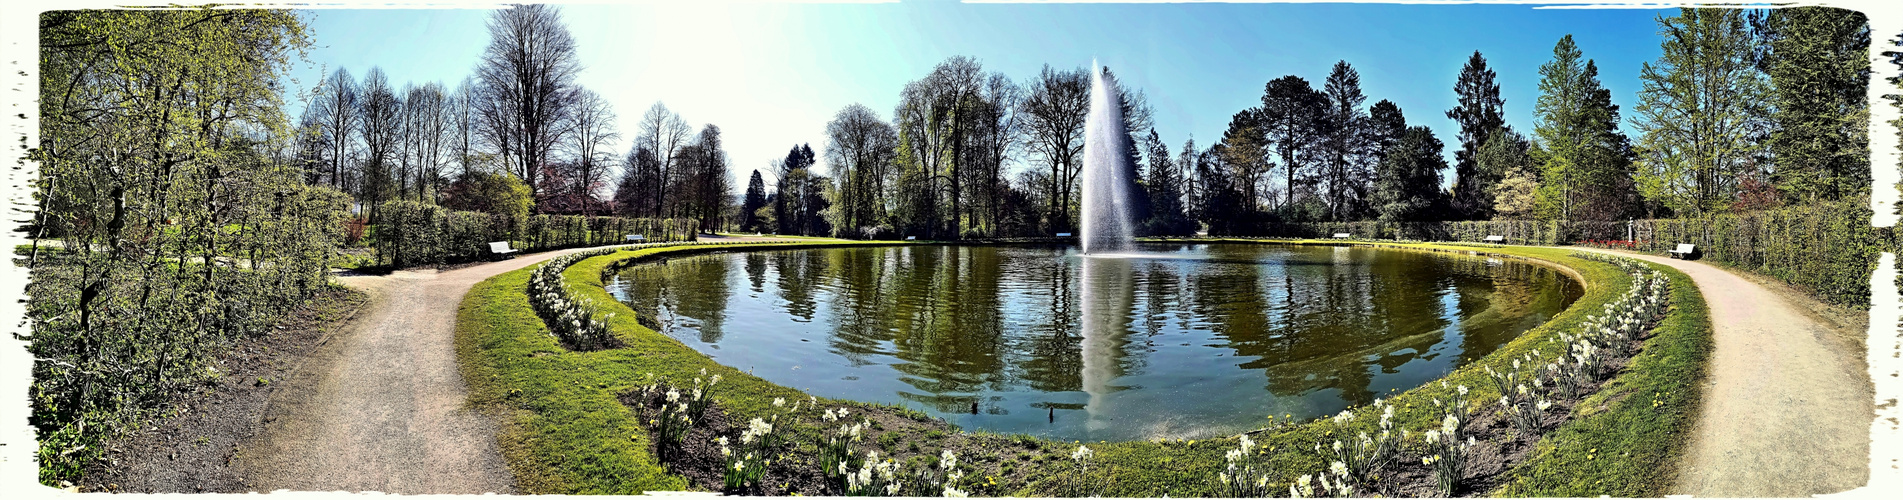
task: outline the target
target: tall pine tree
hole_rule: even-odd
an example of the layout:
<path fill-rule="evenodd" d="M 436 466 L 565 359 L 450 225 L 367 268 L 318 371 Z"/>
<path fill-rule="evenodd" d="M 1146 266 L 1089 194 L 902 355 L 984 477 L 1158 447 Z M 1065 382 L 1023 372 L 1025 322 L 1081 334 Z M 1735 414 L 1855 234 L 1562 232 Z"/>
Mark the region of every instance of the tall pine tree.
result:
<path fill-rule="evenodd" d="M 766 204 L 766 195 L 762 175 L 756 168 L 751 174 L 741 208 L 742 230 L 761 231 L 759 218 L 756 212 Z"/>
<path fill-rule="evenodd" d="M 1434 220 L 1440 215 L 1437 209 L 1442 204 L 1441 171 L 1447 166 L 1442 156 L 1443 144 L 1426 126 L 1408 127 L 1396 143 L 1390 147 L 1377 167 L 1373 197 L 1373 202 L 1380 219 L 1385 222 L 1412 222 Z"/>
<path fill-rule="evenodd" d="M 1495 81 L 1496 73 L 1487 66 L 1486 60 L 1479 51 L 1475 51 L 1461 70 L 1454 89 L 1460 103 L 1445 114 L 1460 126 L 1460 149 L 1455 152 L 1456 163 L 1455 168 L 1456 181 L 1452 203 L 1456 216 L 1471 219 L 1483 219 L 1491 216 L 1491 196 L 1487 194 L 1500 177 L 1487 175 L 1477 168 L 1476 153 L 1495 130 L 1504 125 L 1503 106 L 1499 85 Z"/>

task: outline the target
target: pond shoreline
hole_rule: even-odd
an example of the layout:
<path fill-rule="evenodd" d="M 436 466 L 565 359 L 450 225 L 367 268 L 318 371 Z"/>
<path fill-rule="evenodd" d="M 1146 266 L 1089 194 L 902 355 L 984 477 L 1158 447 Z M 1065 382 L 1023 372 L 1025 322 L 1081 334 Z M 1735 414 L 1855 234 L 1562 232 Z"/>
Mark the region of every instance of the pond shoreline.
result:
<path fill-rule="evenodd" d="M 532 360 L 582 356 L 595 374 L 558 377 L 586 379 L 587 392 L 608 396 L 600 399 L 573 391 L 556 391 L 513 383 L 513 392 L 499 384 L 477 390 L 479 400 L 493 404 L 520 400 L 504 406 L 522 408 L 521 404 L 570 406 L 586 400 L 609 402 L 624 409 L 605 414 L 598 408 L 579 415 L 565 410 L 557 413 L 569 416 L 558 425 L 544 416 L 515 412 L 519 417 L 505 427 L 505 448 L 520 477 L 539 475 L 548 479 L 544 484 L 527 486 L 533 492 L 619 491 L 624 492 L 692 487 L 679 476 L 670 473 L 652 455 L 652 440 L 640 426 L 630 422 L 633 412 L 614 398 L 627 392 L 640 371 L 667 371 L 661 376 L 679 380 L 691 370 L 705 368 L 735 381 L 726 393 L 713 393 L 724 411 L 747 415 L 768 415 L 768 402 L 775 398 L 806 399 L 804 394 L 766 382 L 712 362 L 670 338 L 648 332 L 630 318 L 620 315 L 608 321 L 618 335 L 631 345 L 624 350 L 528 357 L 527 352 L 560 353 L 560 346 L 536 348 L 522 342 L 530 339 L 499 331 L 476 331 L 459 334 L 459 342 L 482 340 L 507 352 L 464 352 L 485 359 L 466 361 L 466 374 L 494 378 L 510 372 L 509 379 L 525 381 L 522 377 L 547 371 L 511 361 L 509 351 Z M 1643 359 L 1613 381 L 1629 379 L 1639 370 L 1650 372 L 1673 372 L 1675 392 L 1647 410 L 1664 408 L 1666 417 L 1658 423 L 1618 431 L 1652 436 L 1650 444 L 1614 459 L 1598 455 L 1601 465 L 1565 467 L 1583 476 L 1610 477 L 1616 485 L 1574 481 L 1553 482 L 1541 464 L 1554 461 L 1571 462 L 1569 446 L 1554 447 L 1542 439 L 1527 465 L 1511 470 L 1503 491 L 1524 491 L 1518 484 L 1538 478 L 1563 492 L 1625 494 L 1656 493 L 1660 478 L 1673 474 L 1669 467 L 1657 467 L 1680 448 L 1685 403 L 1697 401 L 1697 389 L 1683 375 L 1688 368 L 1693 376 L 1702 373 L 1703 353 L 1697 351 L 1697 337 L 1709 338 L 1708 323 L 1701 308 L 1675 309 L 1663 327 L 1671 327 L 1647 344 L 1660 343 L 1657 339 L 1670 336 L 1674 347 L 1658 353 L 1669 361 L 1661 368 Z M 1192 443 L 1170 441 L 1102 443 L 1095 445 L 1097 461 L 1087 476 L 1066 460 L 1057 463 L 1016 461 L 1019 471 L 1029 466 L 1041 471 L 1023 483 L 999 486 L 1005 494 L 1062 495 L 1076 485 L 1099 479 L 1121 486 L 1104 494 L 1161 496 L 1208 495 L 1220 467 L 1222 450 L 1232 447 L 1232 440 L 1203 440 Z M 1584 310 L 1613 297 L 1616 288 L 1623 290 L 1624 277 L 1607 271 L 1614 266 L 1591 263 L 1568 256 L 1568 250 L 1519 247 L 1487 248 L 1352 242 L 1356 245 L 1374 245 L 1431 250 L 1501 254 L 1550 261 L 1561 267 L 1573 267 L 1586 285 L 1587 295 L 1561 316 L 1512 342 L 1485 360 L 1491 363 L 1525 353 L 1563 327 L 1572 327 L 1586 314 Z M 613 301 L 600 286 L 601 273 L 609 266 L 662 253 L 664 249 L 637 250 L 586 259 L 563 272 L 576 293 L 599 304 Z M 549 467 L 577 459 L 556 455 L 557 450 L 592 458 L 578 458 L 595 462 L 610 454 L 652 472 L 635 477 L 625 474 L 613 476 L 556 472 Z M 1432 418 L 1423 403 L 1447 392 L 1430 384 L 1391 398 L 1389 402 L 1406 406 L 1397 418 L 1405 427 L 1418 428 Z M 1289 426 L 1264 439 L 1284 449 L 1306 448 L 1326 437 L 1333 429 L 1316 421 Z M 565 439 L 550 433 L 557 427 L 579 426 L 594 428 L 605 426 L 624 429 L 615 433 L 631 436 L 621 441 L 625 446 L 575 448 L 593 442 L 591 438 Z M 1325 467 L 1316 457 L 1282 453 L 1271 459 L 1278 471 L 1319 471 Z M 1583 416 L 1596 423 L 1603 415 L 1622 416 L 1639 409 L 1625 408 L 1620 397 L 1609 409 Z M 1460 369 L 1445 379 L 1478 386 L 1478 369 Z M 478 291 L 494 287 L 487 295 L 507 292 L 510 280 L 507 275 L 478 286 Z M 471 305 L 492 308 L 498 304 L 465 303 L 464 327 L 472 325 Z M 818 246 L 797 244 L 764 246 L 746 245 L 748 249 Z M 1552 432 L 1559 435 L 1584 425 L 1577 421 Z M 863 243 L 829 241 L 828 245 L 894 244 L 890 242 Z M 1679 348 L 1685 339 L 1693 340 L 1689 352 Z M 1340 245 L 1345 242 L 1314 242 L 1306 244 Z M 824 401 L 822 406 L 854 403 Z M 1259 241 L 1286 245 L 1290 241 Z M 1654 355 L 1650 347 L 1641 358 Z M 662 364 L 656 355 L 672 361 Z M 1604 467 L 1624 463 L 1631 466 Z M 1057 445 L 1045 442 L 1044 449 Z M 584 414 L 595 415 L 577 421 Z"/>

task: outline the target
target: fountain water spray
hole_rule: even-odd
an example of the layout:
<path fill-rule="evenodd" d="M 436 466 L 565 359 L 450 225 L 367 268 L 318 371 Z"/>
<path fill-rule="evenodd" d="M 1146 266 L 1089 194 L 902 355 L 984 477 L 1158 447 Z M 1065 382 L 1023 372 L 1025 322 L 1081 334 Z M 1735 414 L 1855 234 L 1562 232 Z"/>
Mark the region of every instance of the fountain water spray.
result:
<path fill-rule="evenodd" d="M 1093 63 L 1091 99 L 1085 127 L 1085 152 L 1082 176 L 1081 219 L 1081 243 L 1084 254 L 1131 250 L 1134 230 L 1131 167 L 1127 153 L 1130 146 L 1120 102 L 1120 92 L 1115 78 Z"/>

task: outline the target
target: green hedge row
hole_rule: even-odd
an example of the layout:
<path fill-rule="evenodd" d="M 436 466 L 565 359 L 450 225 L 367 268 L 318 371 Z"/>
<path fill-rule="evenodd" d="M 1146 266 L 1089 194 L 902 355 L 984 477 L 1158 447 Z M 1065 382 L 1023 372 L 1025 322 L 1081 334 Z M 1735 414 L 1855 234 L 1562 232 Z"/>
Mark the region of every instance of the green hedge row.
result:
<path fill-rule="evenodd" d="M 1622 221 L 1475 221 L 1395 223 L 1374 221 L 1285 224 L 1271 227 L 1271 237 L 1328 238 L 1337 233 L 1348 233 L 1358 239 L 1388 239 L 1480 242 L 1488 235 L 1504 235 L 1507 244 L 1564 245 L 1597 240 L 1631 241 L 1638 251 L 1663 253 L 1684 242 L 1696 245 L 1701 259 L 1771 276 L 1786 281 L 1828 302 L 1856 307 L 1869 306 L 1869 282 L 1879 252 L 1903 248 L 1903 244 L 1890 229 L 1873 228 L 1867 198 L 1757 212 L 1712 215 L 1693 218 Z"/>
<path fill-rule="evenodd" d="M 1682 242 L 1696 245 L 1700 258 L 1775 277 L 1799 287 L 1824 300 L 1841 305 L 1868 307 L 1870 295 L 1870 281 L 1879 253 L 1897 248 L 1891 231 L 1870 226 L 1873 213 L 1865 199 L 1740 214 L 1725 214 L 1698 218 L 1633 221 L 1636 244 L 1641 251 L 1666 252 Z"/>
<path fill-rule="evenodd" d="M 372 240 L 379 264 L 400 267 L 477 260 L 490 254 L 488 242 L 509 241 L 512 248 L 527 252 L 582 246 L 593 246 L 626 243 L 625 235 L 642 234 L 651 242 L 695 240 L 698 221 L 691 219 L 667 219 L 542 215 L 520 217 L 454 210 L 412 201 L 394 201 L 378 204 Z"/>

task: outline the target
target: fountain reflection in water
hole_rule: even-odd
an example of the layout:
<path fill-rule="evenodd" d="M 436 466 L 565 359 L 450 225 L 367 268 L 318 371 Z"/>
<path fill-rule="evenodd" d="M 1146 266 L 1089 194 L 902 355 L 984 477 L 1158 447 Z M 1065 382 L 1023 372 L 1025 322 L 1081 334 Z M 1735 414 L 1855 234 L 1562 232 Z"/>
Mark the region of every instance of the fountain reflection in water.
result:
<path fill-rule="evenodd" d="M 1116 79 L 1101 68 L 1093 68 L 1091 103 L 1086 119 L 1085 154 L 1082 176 L 1081 219 L 1081 247 L 1085 254 L 1131 250 L 1132 246 L 1134 219 L 1132 212 L 1134 204 L 1131 191 L 1135 185 L 1131 175 L 1133 168 L 1127 155 L 1130 145 L 1120 104 L 1120 94 Z"/>

